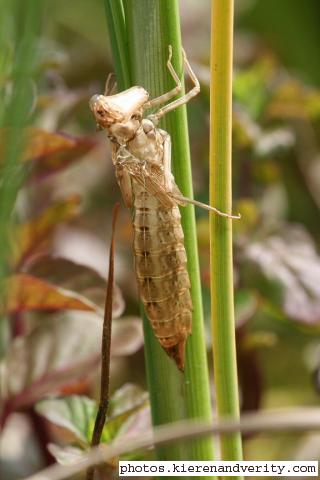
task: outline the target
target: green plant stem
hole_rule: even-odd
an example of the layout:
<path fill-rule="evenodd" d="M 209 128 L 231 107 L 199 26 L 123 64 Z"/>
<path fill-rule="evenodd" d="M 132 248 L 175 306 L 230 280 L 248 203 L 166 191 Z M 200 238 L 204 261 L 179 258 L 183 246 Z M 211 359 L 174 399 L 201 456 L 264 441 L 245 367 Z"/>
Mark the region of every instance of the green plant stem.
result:
<path fill-rule="evenodd" d="M 231 168 L 232 150 L 231 144 L 232 122 L 232 70 L 233 48 L 233 0 L 213 0 L 212 5 L 211 68 L 211 72 L 210 120 L 210 204 L 225 212 L 231 212 L 232 208 Z M 239 418 L 239 405 L 236 358 L 233 285 L 232 230 L 232 220 L 210 214 L 211 291 L 212 305 L 212 326 L 214 361 L 214 370 L 218 416 Z M 221 436 L 221 456 L 223 460 L 242 460 L 241 436 L 237 433 Z"/>
<path fill-rule="evenodd" d="M 192 297 L 194 309 L 192 335 L 189 339 L 187 345 L 185 375 L 181 373 L 160 347 L 152 332 L 148 319 L 144 321 L 147 371 L 152 402 L 152 412 L 155 425 L 176 421 L 183 418 L 211 418 L 211 412 L 203 324 L 203 320 L 194 209 L 188 206 L 182 210 L 182 222 L 184 230 L 189 272 L 192 283 Z M 134 83 L 144 86 L 153 98 L 172 88 L 173 83 L 166 67 L 169 45 L 173 46 L 173 62 L 177 72 L 183 78 L 183 68 L 181 58 L 181 43 L 178 4 L 175 0 L 140 0 L 139 4 L 131 0 L 124 1 L 127 24 L 132 77 Z M 173 167 L 175 178 L 184 195 L 192 197 L 192 183 L 186 111 L 185 107 L 180 108 L 163 118 L 161 127 L 170 133 L 172 141 Z M 181 459 L 213 459 L 212 439 L 207 439 L 203 442 L 193 442 L 188 447 L 188 451 L 174 452 L 172 448 L 162 447 L 161 453 L 162 458 Z"/>
<path fill-rule="evenodd" d="M 180 373 L 175 364 L 167 356 L 155 338 L 148 320 L 144 320 L 146 362 L 153 421 L 155 425 L 173 422 L 185 418 L 199 418 L 210 421 L 211 417 L 210 394 L 209 390 L 200 282 L 194 209 L 189 206 L 181 210 L 188 261 L 188 268 L 192 285 L 191 290 L 193 305 L 193 325 L 192 334 L 187 342 L 185 374 Z M 180 77 L 183 77 L 180 30 L 178 4 L 177 0 L 126 0 L 124 4 L 125 20 L 128 38 L 127 43 L 129 48 L 130 72 L 133 84 L 143 85 L 150 93 L 151 98 L 160 95 L 173 87 L 173 82 L 166 66 L 169 45 L 173 46 L 173 64 Z M 186 110 L 184 106 L 166 116 L 160 126 L 168 131 L 172 137 L 173 171 L 177 182 L 185 196 L 193 197 Z M 213 460 L 213 440 L 208 438 L 184 444 L 164 446 L 157 451 L 160 459 Z"/>
<path fill-rule="evenodd" d="M 120 91 L 131 86 L 130 75 L 130 68 L 128 56 L 128 44 L 122 0 L 105 0 L 105 10 L 109 36 L 111 45 L 118 88 Z"/>

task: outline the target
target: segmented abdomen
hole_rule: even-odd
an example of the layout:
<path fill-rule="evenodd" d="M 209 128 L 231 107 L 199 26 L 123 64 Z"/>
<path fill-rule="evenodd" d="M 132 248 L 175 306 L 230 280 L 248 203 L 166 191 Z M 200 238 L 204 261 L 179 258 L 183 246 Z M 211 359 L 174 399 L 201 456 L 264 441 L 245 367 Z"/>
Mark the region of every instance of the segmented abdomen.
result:
<path fill-rule="evenodd" d="M 167 353 L 174 359 L 182 371 L 184 367 L 184 355 L 186 339 L 191 331 L 192 315 L 192 304 L 190 294 L 190 281 L 186 266 L 187 260 L 180 214 L 178 207 L 166 208 L 153 196 L 137 183 L 133 182 L 134 204 L 134 245 L 135 267 L 138 281 L 140 296 L 156 336 Z"/>

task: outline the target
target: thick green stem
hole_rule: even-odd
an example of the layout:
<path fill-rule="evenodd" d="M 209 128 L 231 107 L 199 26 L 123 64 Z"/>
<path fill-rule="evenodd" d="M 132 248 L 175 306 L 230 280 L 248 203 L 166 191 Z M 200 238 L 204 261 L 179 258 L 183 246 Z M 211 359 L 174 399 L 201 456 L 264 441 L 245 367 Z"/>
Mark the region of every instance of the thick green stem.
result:
<path fill-rule="evenodd" d="M 231 142 L 232 124 L 232 71 L 233 49 L 233 0 L 213 0 L 212 5 L 211 69 L 211 94 L 210 103 L 211 107 L 210 124 L 210 204 L 226 212 L 231 212 L 232 208 L 231 168 L 232 152 Z M 218 416 L 238 418 L 239 414 L 239 404 L 236 357 L 233 288 L 232 227 L 232 220 L 210 214 L 211 277 L 212 323 L 214 362 L 214 370 Z M 242 456 L 241 438 L 239 433 L 221 436 L 221 455 L 223 460 L 240 460 Z"/>
<path fill-rule="evenodd" d="M 175 364 L 166 355 L 155 338 L 148 320 L 144 320 L 146 361 L 153 420 L 155 425 L 176 421 L 185 418 L 200 418 L 206 420 L 211 420 L 211 412 L 205 344 L 196 234 L 194 211 L 193 207 L 182 208 L 182 220 L 185 236 L 185 242 L 188 258 L 188 265 L 192 286 L 192 297 L 194 310 L 192 334 L 187 343 L 185 374 L 179 372 Z M 173 64 L 179 75 L 183 77 L 180 30 L 178 4 L 177 0 L 124 0 L 125 19 L 128 38 L 131 77 L 133 84 L 143 85 L 149 92 L 153 98 L 173 88 L 173 81 L 166 67 L 169 45 L 173 46 Z M 185 106 L 167 115 L 160 126 L 169 132 L 172 139 L 173 169 L 176 180 L 184 195 L 192 197 L 192 182 L 186 112 Z M 158 452 L 160 459 L 213 460 L 213 440 L 209 438 L 190 442 L 185 445 L 180 444 L 162 447 Z"/>

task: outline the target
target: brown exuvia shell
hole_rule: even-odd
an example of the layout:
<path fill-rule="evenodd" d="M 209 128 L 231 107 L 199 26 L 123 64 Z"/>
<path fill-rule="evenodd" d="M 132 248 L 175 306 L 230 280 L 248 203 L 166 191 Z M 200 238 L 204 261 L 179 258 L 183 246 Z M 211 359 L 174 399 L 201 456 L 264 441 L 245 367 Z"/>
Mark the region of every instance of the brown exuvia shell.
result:
<path fill-rule="evenodd" d="M 155 334 L 161 345 L 172 359 L 173 358 L 180 370 L 184 370 L 184 356 L 186 340 L 191 331 L 192 319 L 192 303 L 190 293 L 190 281 L 186 266 L 187 258 L 183 242 L 184 237 L 181 225 L 180 213 L 178 206 L 164 207 L 159 201 L 155 206 L 155 200 L 152 196 L 152 208 L 148 207 L 148 196 L 142 186 L 133 181 L 133 188 L 135 200 L 135 206 L 133 223 L 134 227 L 134 245 L 135 267 L 141 298 Z M 143 207 L 138 205 L 142 205 L 141 197 L 143 197 Z"/>

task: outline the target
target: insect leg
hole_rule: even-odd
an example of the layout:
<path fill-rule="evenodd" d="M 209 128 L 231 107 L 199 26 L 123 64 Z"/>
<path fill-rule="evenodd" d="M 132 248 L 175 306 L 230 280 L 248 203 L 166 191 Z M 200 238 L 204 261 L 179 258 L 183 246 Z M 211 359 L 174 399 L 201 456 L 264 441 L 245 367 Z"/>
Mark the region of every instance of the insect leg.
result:
<path fill-rule="evenodd" d="M 183 196 L 178 189 L 174 181 L 174 178 L 171 171 L 171 139 L 169 134 L 165 130 L 158 130 L 162 136 L 164 141 L 163 144 L 163 159 L 164 181 L 164 185 L 168 195 L 182 205 L 188 204 L 192 204 L 199 207 L 215 213 L 223 217 L 234 219 L 239 219 L 242 217 L 239 215 L 233 215 L 222 212 L 216 208 L 195 200 L 193 200 Z"/>
<path fill-rule="evenodd" d="M 117 167 L 115 172 L 116 174 L 117 181 L 120 188 L 125 205 L 128 208 L 132 208 L 133 204 L 133 195 L 131 182 L 130 173 L 124 168 Z"/>
<path fill-rule="evenodd" d="M 172 47 L 173 46 L 169 45 L 169 57 L 167 63 L 167 67 L 176 84 L 176 86 L 171 90 L 158 97 L 155 98 L 147 102 L 143 107 L 147 109 L 152 108 L 166 102 L 172 98 L 176 95 L 181 92 L 182 88 L 182 84 L 180 79 L 175 71 L 171 61 L 172 57 Z"/>
<path fill-rule="evenodd" d="M 174 179 L 171 170 L 171 140 L 170 135 L 166 132 L 162 130 L 161 131 L 159 130 L 164 140 L 163 145 L 163 159 L 164 179 L 165 189 L 172 193 L 174 183 Z"/>
<path fill-rule="evenodd" d="M 224 212 L 222 212 L 216 208 L 203 203 L 196 200 L 190 199 L 181 195 L 178 195 L 174 193 L 173 192 L 170 196 L 182 204 L 191 204 L 215 213 L 220 216 L 227 218 L 234 219 L 240 219 L 241 215 L 240 214 L 236 215 L 229 214 Z"/>
<path fill-rule="evenodd" d="M 190 99 L 197 95 L 200 91 L 200 84 L 195 74 L 192 69 L 190 64 L 187 58 L 184 50 L 182 48 L 183 59 L 185 67 L 194 85 L 194 87 L 187 93 L 181 97 L 164 106 L 164 107 L 160 109 L 154 114 L 149 115 L 147 118 L 151 120 L 152 122 L 156 124 L 162 116 L 182 105 L 186 104 Z"/>
<path fill-rule="evenodd" d="M 105 96 L 109 96 L 112 92 L 113 91 L 116 84 L 116 80 L 111 87 L 111 81 L 115 76 L 115 75 L 112 71 L 108 76 L 106 81 L 104 93 Z"/>

